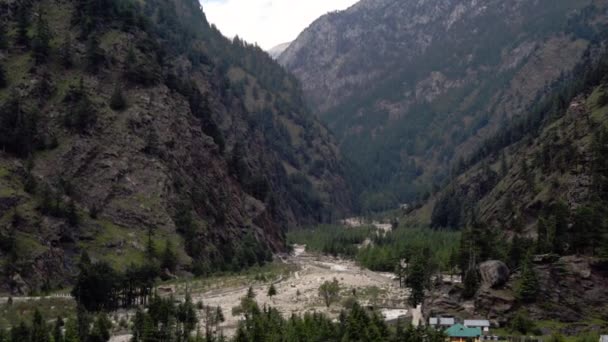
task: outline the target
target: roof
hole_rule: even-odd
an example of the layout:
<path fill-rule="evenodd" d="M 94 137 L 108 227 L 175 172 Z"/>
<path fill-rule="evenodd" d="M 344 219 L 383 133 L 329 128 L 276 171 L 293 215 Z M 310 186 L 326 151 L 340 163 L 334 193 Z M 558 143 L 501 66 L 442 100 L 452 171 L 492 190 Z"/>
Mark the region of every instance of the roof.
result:
<path fill-rule="evenodd" d="M 435 317 L 431 317 L 429 320 L 429 325 L 437 325 L 439 320 L 439 325 L 446 326 L 450 326 L 454 324 L 455 322 L 454 318 L 445 318 L 441 317 L 439 318 Z"/>
<path fill-rule="evenodd" d="M 445 331 L 446 334 L 450 337 L 466 337 L 464 338 L 473 337 L 477 337 L 481 336 L 481 329 L 477 327 L 475 328 L 470 328 L 466 327 L 461 324 L 455 324 Z"/>
<path fill-rule="evenodd" d="M 466 327 L 490 327 L 490 322 L 487 320 L 464 320 L 464 324 L 462 324 Z"/>

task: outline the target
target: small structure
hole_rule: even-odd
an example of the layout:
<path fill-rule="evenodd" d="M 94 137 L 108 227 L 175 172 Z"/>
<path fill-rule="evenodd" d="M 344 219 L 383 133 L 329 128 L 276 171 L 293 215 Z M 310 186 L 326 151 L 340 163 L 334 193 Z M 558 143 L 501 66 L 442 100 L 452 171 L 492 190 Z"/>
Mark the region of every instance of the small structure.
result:
<path fill-rule="evenodd" d="M 471 341 L 476 342 L 480 342 L 482 333 L 480 328 L 472 328 L 466 327 L 461 324 L 455 324 L 445 331 L 448 337 L 450 342 L 467 342 Z"/>
<path fill-rule="evenodd" d="M 608 335 L 601 335 L 599 341 L 600 342 L 608 342 Z"/>
<path fill-rule="evenodd" d="M 429 324 L 432 328 L 439 329 L 445 329 L 454 325 L 455 323 L 455 319 L 453 318 L 437 317 L 432 317 L 430 318 L 429 319 Z"/>
<path fill-rule="evenodd" d="M 490 327 L 490 322 L 487 320 L 464 320 L 464 321 L 463 325 L 468 328 L 480 328 L 484 335 L 488 335 Z"/>

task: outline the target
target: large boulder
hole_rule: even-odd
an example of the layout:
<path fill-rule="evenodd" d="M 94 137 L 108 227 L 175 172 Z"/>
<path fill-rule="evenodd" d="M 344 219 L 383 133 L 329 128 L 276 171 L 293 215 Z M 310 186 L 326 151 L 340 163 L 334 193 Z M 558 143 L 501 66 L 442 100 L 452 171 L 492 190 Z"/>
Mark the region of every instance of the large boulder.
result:
<path fill-rule="evenodd" d="M 501 261 L 494 260 L 484 262 L 479 265 L 479 271 L 481 278 L 482 282 L 482 286 L 492 288 L 497 288 L 502 286 L 508 282 L 510 274 L 510 271 L 506 264 Z"/>

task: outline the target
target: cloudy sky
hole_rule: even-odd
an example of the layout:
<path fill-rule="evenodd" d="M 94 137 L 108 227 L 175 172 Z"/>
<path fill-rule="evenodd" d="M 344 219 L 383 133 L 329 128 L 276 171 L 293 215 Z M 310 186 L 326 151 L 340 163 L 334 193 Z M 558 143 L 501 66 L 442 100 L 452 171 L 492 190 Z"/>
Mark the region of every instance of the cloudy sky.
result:
<path fill-rule="evenodd" d="M 215 24 L 226 37 L 238 36 L 251 43 L 256 43 L 264 49 L 268 49 L 282 43 L 294 40 L 300 32 L 316 19 L 327 12 L 345 9 L 358 1 L 356 0 L 200 0 L 209 22 Z"/>

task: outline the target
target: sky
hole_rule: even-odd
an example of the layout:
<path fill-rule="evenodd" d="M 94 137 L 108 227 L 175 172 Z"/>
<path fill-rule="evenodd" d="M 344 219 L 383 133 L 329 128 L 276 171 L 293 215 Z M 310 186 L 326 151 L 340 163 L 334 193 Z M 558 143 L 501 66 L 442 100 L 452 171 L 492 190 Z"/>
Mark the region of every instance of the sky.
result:
<path fill-rule="evenodd" d="M 250 43 L 256 43 L 261 47 L 266 50 L 283 43 L 293 41 L 298 35 L 302 31 L 316 19 L 324 14 L 336 10 L 343 10 L 354 4 L 358 0 L 200 0 L 209 22 L 215 24 L 224 35 L 231 38 L 237 35 Z"/>

